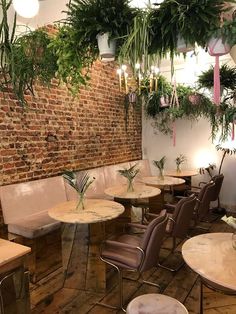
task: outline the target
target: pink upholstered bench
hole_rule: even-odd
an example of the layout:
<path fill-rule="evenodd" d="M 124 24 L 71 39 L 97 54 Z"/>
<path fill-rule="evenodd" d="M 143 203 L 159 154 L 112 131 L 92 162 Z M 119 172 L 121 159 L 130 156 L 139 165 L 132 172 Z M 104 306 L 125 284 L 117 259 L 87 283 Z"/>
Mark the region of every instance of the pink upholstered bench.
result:
<path fill-rule="evenodd" d="M 35 282 L 42 278 L 49 273 L 61 266 L 61 248 L 60 223 L 49 217 L 47 213 L 48 209 L 59 203 L 67 201 L 65 186 L 63 178 L 60 176 L 50 178 L 22 183 L 3 186 L 0 187 L 0 191 L 1 203 L 4 221 L 8 226 L 8 231 L 16 235 L 15 242 L 30 246 L 32 250 L 29 267 L 32 281 Z M 44 262 L 46 257 L 47 263 Z"/>

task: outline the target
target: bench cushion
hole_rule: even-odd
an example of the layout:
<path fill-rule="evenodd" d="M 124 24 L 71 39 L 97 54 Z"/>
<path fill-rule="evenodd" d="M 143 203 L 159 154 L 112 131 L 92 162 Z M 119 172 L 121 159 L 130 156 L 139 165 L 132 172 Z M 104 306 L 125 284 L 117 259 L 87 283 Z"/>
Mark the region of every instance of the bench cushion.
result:
<path fill-rule="evenodd" d="M 51 232 L 61 227 L 61 223 L 53 219 L 48 215 L 47 211 L 42 211 L 44 212 L 37 213 L 20 219 L 12 222 L 8 225 L 8 231 L 12 233 L 20 235 L 24 237 L 32 239 L 35 238 L 42 236 Z"/>

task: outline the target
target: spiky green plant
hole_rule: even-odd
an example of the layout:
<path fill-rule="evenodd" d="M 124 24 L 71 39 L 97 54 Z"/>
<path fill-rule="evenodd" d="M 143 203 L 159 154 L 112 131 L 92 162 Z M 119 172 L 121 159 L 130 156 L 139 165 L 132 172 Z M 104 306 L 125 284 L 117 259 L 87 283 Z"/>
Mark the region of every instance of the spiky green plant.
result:
<path fill-rule="evenodd" d="M 163 173 L 164 167 L 166 160 L 166 156 L 164 156 L 159 160 L 153 160 L 153 162 L 154 166 L 158 168 L 159 170 L 159 176 L 162 180 L 164 178 L 164 174 Z"/>
<path fill-rule="evenodd" d="M 154 167 L 155 165 L 159 170 L 163 170 L 164 168 L 164 167 L 166 160 L 166 156 L 164 156 L 159 160 L 153 160 Z"/>
<path fill-rule="evenodd" d="M 176 168 L 177 172 L 178 172 L 182 171 L 180 169 L 180 165 L 187 161 L 187 159 L 185 155 L 181 154 L 175 159 L 175 160 L 177 168 L 177 170 Z"/>
<path fill-rule="evenodd" d="M 84 202 L 83 204 L 84 196 L 85 194 L 90 185 L 92 184 L 95 178 L 93 178 L 91 179 L 87 172 L 79 172 L 77 175 L 75 172 L 71 171 L 65 171 L 63 175 L 64 178 L 68 183 L 71 186 L 76 190 L 79 196 L 79 201 L 76 207 L 76 210 L 78 210 L 80 206 L 84 209 Z"/>
<path fill-rule="evenodd" d="M 125 177 L 126 179 L 127 177 L 128 182 L 128 186 L 127 190 L 129 191 L 133 191 L 133 187 L 132 183 L 134 179 L 140 170 L 135 167 L 137 167 L 137 163 L 135 164 L 129 168 L 122 169 L 118 170 L 119 174 Z"/>

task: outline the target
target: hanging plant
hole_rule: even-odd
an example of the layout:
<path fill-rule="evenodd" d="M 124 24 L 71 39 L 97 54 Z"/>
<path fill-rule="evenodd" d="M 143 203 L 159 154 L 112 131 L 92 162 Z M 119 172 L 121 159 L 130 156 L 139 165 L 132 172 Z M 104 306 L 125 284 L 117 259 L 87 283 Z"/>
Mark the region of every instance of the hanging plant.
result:
<path fill-rule="evenodd" d="M 55 76 L 61 81 L 59 82 L 65 83 L 70 92 L 75 96 L 79 90 L 82 85 L 86 85 L 88 80 L 90 79 L 89 72 L 91 67 L 93 63 L 96 59 L 98 55 L 98 49 L 90 43 L 85 41 L 78 37 L 77 31 L 72 27 L 68 25 L 65 25 L 58 28 L 58 32 L 56 34 L 53 38 L 49 46 L 53 51 L 57 59 L 57 64 L 58 68 Z"/>
<path fill-rule="evenodd" d="M 236 88 L 236 67 L 231 67 L 226 64 L 223 64 L 220 68 L 220 83 L 223 89 L 228 90 L 234 91 Z M 214 86 L 214 68 L 215 67 L 211 66 L 208 70 L 201 72 L 203 73 L 198 76 L 198 82 L 199 88 L 203 88 L 212 89 Z"/>
<path fill-rule="evenodd" d="M 219 16 L 224 10 L 224 3 L 230 1 L 214 0 L 197 0 L 189 1 L 181 0 L 177 1 L 173 0 L 166 0 L 150 11 L 150 33 L 152 34 L 151 41 L 150 53 L 154 53 L 158 52 L 161 56 L 166 55 L 169 51 L 172 60 L 177 51 L 177 42 L 180 35 L 185 41 L 187 46 L 188 44 L 193 45 L 196 43 L 201 46 L 204 47 L 206 43 L 206 30 L 211 27 L 218 28 L 220 21 Z"/>
<path fill-rule="evenodd" d="M 0 71 L 1 77 L 0 87 L 1 91 L 6 92 L 13 90 L 13 91 L 21 105 L 26 105 L 25 93 L 29 92 L 34 95 L 34 86 L 37 80 L 38 80 L 43 84 L 49 85 L 51 80 L 55 75 L 57 68 L 55 56 L 50 48 L 48 48 L 51 39 L 45 30 L 41 29 L 35 31 L 31 31 L 25 35 L 17 37 L 15 36 L 16 22 L 16 15 L 12 25 L 12 29 L 10 32 L 8 17 L 8 11 L 12 3 L 12 1 L 1 0 L 2 18 L 0 25 L 1 42 L 0 53 L 0 57 L 1 67 Z"/>

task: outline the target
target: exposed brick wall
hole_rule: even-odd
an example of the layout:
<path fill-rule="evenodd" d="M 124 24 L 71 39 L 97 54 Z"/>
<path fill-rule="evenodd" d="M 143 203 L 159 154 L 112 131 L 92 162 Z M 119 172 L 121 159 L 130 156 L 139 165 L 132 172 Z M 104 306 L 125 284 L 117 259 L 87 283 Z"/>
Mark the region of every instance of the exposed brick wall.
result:
<path fill-rule="evenodd" d="M 59 174 L 66 169 L 84 169 L 127 161 L 141 158 L 141 113 L 131 106 L 129 110 L 129 120 L 127 130 L 125 130 L 124 103 L 123 95 L 119 91 L 118 81 L 116 75 L 116 65 L 112 63 L 102 63 L 98 60 L 92 70 L 91 80 L 88 88 L 82 88 L 78 98 L 73 99 L 64 87 L 59 87 L 56 81 L 50 90 L 37 85 L 35 97 L 27 96 L 29 101 L 28 108 L 22 109 L 12 95 L 0 95 L 0 133 L 1 137 L 0 156 L 0 169 L 1 173 L 0 180 L 1 185 L 53 176 Z"/>

